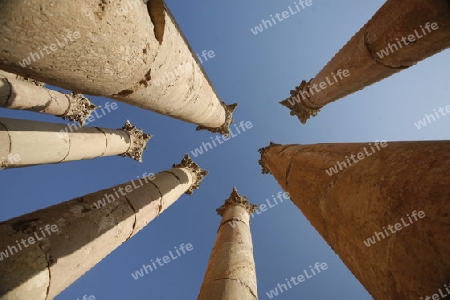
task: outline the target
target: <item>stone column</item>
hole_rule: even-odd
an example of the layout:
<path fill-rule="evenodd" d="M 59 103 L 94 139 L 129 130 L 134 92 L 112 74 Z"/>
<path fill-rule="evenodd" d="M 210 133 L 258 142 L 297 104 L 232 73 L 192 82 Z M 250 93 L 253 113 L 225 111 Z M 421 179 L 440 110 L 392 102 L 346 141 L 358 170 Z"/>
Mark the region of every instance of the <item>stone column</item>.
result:
<path fill-rule="evenodd" d="M 257 206 L 248 202 L 247 198 L 238 194 L 236 188 L 233 188 L 231 195 L 217 211 L 222 218 L 218 231 L 217 236 L 210 258 L 198 299 L 201 300 L 230 300 L 234 299 L 245 300 L 253 300 L 257 299 L 257 284 L 255 266 L 253 255 L 253 248 L 250 227 L 250 214 L 257 210 Z"/>
<path fill-rule="evenodd" d="M 322 107 L 345 96 L 353 93 L 418 63 L 420 61 L 450 47 L 450 4 L 448 0 L 388 0 L 377 12 L 348 42 L 315 77 L 308 82 L 304 81 L 292 91 L 290 97 L 279 103 L 291 109 L 291 115 L 296 115 L 303 124 L 312 116 L 315 116 Z"/>
<path fill-rule="evenodd" d="M 142 154 L 151 135 L 145 133 L 128 122 L 120 129 L 114 130 L 96 127 L 76 127 L 74 123 L 67 125 L 15 119 L 0 118 L 0 168 L 22 167 L 34 165 L 65 162 L 69 161 L 91 159 L 105 156 L 126 155 L 140 162 L 142 161 Z"/>
<path fill-rule="evenodd" d="M 425 299 L 427 295 L 433 295 L 449 283 L 450 265 L 450 239 L 448 232 L 450 225 L 450 179 L 448 171 L 450 167 L 450 141 L 423 141 L 419 142 L 398 142 L 301 145 L 281 145 L 273 144 L 260 150 L 263 173 L 271 173 L 315 228 L 375 299 Z"/>
<path fill-rule="evenodd" d="M 146 5 L 143 0 L 125 0 L 93 2 L 89 0 L 82 0 L 49 2 L 40 0 L 32 0 L 24 2 L 6 0 L 0 2 L 3 28 L 0 34 L 0 40 L 5 41 L 0 44 L 0 69 L 84 94 L 103 96 L 199 125 L 198 129 L 207 129 L 227 135 L 232 113 L 236 105 L 225 105 L 219 98 L 201 64 L 199 58 L 204 62 L 214 58 L 214 54 L 207 52 L 200 53 L 198 57 L 192 50 L 172 15 L 162 0 L 149 0 Z M 40 26 L 29 26 L 29 20 Z"/>
<path fill-rule="evenodd" d="M 193 190 L 197 189 L 207 172 L 203 170 L 186 155 L 181 163 L 168 170 L 149 177 L 142 178 L 40 210 L 0 223 L 0 251 L 6 251 L 7 256 L 0 257 L 0 300 L 51 300 L 122 244 L 127 241 L 178 199 L 184 193 L 191 194 Z"/>
<path fill-rule="evenodd" d="M 83 125 L 85 121 L 95 109 L 97 107 L 81 94 L 74 93 L 70 94 L 65 94 L 57 91 L 46 89 L 42 83 L 32 80 L 26 79 L 20 76 L 2 71 L 0 69 L 0 107 L 5 108 L 31 111 L 59 116 L 64 119 L 68 119 L 73 122 L 78 122 Z"/>

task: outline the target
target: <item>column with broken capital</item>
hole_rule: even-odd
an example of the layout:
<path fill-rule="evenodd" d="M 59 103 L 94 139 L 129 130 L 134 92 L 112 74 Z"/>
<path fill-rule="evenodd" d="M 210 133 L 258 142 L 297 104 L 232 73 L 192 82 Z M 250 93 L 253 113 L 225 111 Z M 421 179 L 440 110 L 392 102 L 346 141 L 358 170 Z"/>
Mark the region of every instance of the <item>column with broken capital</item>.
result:
<path fill-rule="evenodd" d="M 129 0 L 103 1 L 99 4 L 86 0 L 48 2 L 39 0 L 20 2 L 12 0 L 0 1 L 0 8 L 4 28 L 0 33 L 0 40 L 5 41 L 0 44 L 0 69 L 84 94 L 107 97 L 185 121 L 199 125 L 198 129 L 205 129 L 226 134 L 236 105 L 225 105 L 219 98 L 213 86 L 172 15 L 162 0 L 135 1 L 135 8 L 129 10 L 125 13 L 120 13 L 121 9 L 129 5 Z M 28 27 L 29 20 L 39 23 L 39 27 Z M 58 51 L 43 51 L 44 44 L 47 48 L 53 46 Z M 66 41 L 65 47 L 59 49 L 57 45 Z M 39 39 L 39 43 L 29 43 Z M 49 19 L 48 15 L 57 16 Z"/>
<path fill-rule="evenodd" d="M 418 299 L 422 296 L 432 294 L 449 282 L 450 266 L 449 238 L 450 190 L 450 141 L 423 141 L 419 142 L 388 142 L 376 152 L 365 151 L 371 148 L 378 148 L 379 143 L 351 143 L 304 145 L 280 145 L 272 143 L 267 147 L 260 150 L 263 173 L 271 173 L 285 191 L 289 192 L 291 199 L 372 296 L 376 299 Z M 331 173 L 329 169 L 343 162 L 351 162 L 345 169 Z M 366 244 L 367 240 L 377 235 L 376 244 Z"/>
<path fill-rule="evenodd" d="M 18 246 L 16 241 L 24 243 L 21 250 L 13 251 L 0 262 L 0 298 L 4 300 L 51 300 L 122 244 L 127 241 L 181 197 L 184 193 L 190 194 L 199 187 L 207 172 L 202 169 L 186 155 L 180 164 L 173 165 L 173 168 L 159 173 L 151 177 L 141 178 L 46 208 L 0 223 L 0 249 L 8 251 L 8 246 Z M 36 232 L 45 231 L 47 224 L 56 225 L 57 231 L 48 237 L 32 243 Z M 95 204 L 102 199 L 108 199 L 108 204 L 97 209 Z M 110 201 L 111 196 L 115 199 Z"/>
<path fill-rule="evenodd" d="M 238 194 L 236 188 L 234 188 L 230 196 L 221 207 L 217 209 L 217 213 L 222 217 L 213 249 L 210 258 L 198 299 L 201 300 L 222 299 L 257 300 L 257 283 L 252 240 L 250 228 L 250 215 L 257 210 L 257 206 L 248 202 L 247 198 Z"/>
<path fill-rule="evenodd" d="M 303 124 L 312 116 L 316 116 L 321 107 L 384 79 L 450 47 L 450 2 L 446 0 L 388 0 L 376 13 L 347 43 L 314 78 L 308 82 L 304 81 L 292 91 L 290 97 L 280 102 L 291 110 L 291 115 L 296 115 Z M 344 78 L 341 74 L 346 71 L 350 75 Z"/>
<path fill-rule="evenodd" d="M 87 98 L 80 94 L 75 93 L 67 94 L 45 88 L 43 84 L 34 80 L 26 79 L 20 76 L 2 71 L 0 69 L 0 107 L 5 108 L 21 110 L 26 110 L 53 115 L 68 119 L 73 122 L 78 122 L 83 126 L 85 121 L 95 109 L 97 106 L 91 103 Z"/>
<path fill-rule="evenodd" d="M 137 128 L 127 121 L 125 125 L 120 129 L 114 130 L 96 127 L 81 127 L 75 130 L 66 127 L 70 125 L 39 122 L 35 121 L 16 119 L 0 118 L 0 158 L 3 158 L 3 167 L 8 168 L 21 167 L 44 164 L 58 163 L 70 161 L 91 159 L 100 157 L 117 155 L 128 156 L 138 161 L 142 161 L 142 154 L 148 141 L 152 136 Z M 5 159 L 14 156 L 21 158 L 11 162 L 5 162 Z"/>

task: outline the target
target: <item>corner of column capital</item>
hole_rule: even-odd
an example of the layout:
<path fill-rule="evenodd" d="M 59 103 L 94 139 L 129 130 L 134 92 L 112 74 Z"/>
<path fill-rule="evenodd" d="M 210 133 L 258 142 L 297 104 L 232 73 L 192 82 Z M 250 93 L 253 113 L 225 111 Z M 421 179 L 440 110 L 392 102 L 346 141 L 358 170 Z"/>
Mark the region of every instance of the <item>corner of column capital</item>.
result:
<path fill-rule="evenodd" d="M 225 121 L 223 125 L 219 127 L 215 128 L 208 127 L 200 125 L 196 128 L 197 131 L 202 130 L 207 130 L 213 133 L 219 133 L 224 135 L 228 137 L 230 133 L 229 127 L 234 121 L 233 117 L 233 113 L 236 108 L 238 104 L 236 103 L 228 105 L 221 101 L 221 105 L 222 105 L 225 111 L 226 116 L 225 117 Z"/>
<path fill-rule="evenodd" d="M 69 108 L 65 114 L 61 116 L 64 119 L 68 119 L 73 122 L 79 122 L 83 127 L 86 120 L 91 114 L 98 106 L 94 105 L 89 99 L 85 97 L 81 94 L 73 92 L 72 94 L 64 94 L 68 99 L 70 104 Z"/>
<path fill-rule="evenodd" d="M 188 154 L 186 154 L 183 158 L 181 162 L 178 164 L 173 164 L 172 168 L 185 168 L 189 170 L 194 176 L 195 177 L 194 181 L 187 191 L 186 190 L 186 194 L 190 195 L 192 194 L 194 190 L 198 189 L 201 183 L 204 178 L 208 173 L 209 172 L 203 169 L 197 164 L 192 160 Z"/>
<path fill-rule="evenodd" d="M 305 93 L 309 96 L 310 84 L 311 80 L 307 83 L 304 79 L 295 89 L 290 91 L 291 96 L 285 100 L 278 102 L 282 105 L 286 107 L 291 110 L 289 115 L 297 116 L 301 123 L 305 124 L 309 118 L 316 116 L 320 112 L 320 108 L 312 108 L 307 106 L 302 99 L 302 98 Z"/>
<path fill-rule="evenodd" d="M 121 155 L 123 156 L 127 155 L 137 161 L 142 163 L 142 158 L 143 152 L 147 147 L 147 142 L 154 136 L 144 132 L 140 129 L 134 126 L 127 120 L 125 124 L 121 129 L 129 134 L 130 138 L 130 146 L 127 152 Z"/>
<path fill-rule="evenodd" d="M 262 174 L 269 174 L 270 172 L 270 171 L 265 164 L 265 157 L 264 157 L 266 153 L 271 147 L 276 146 L 281 146 L 281 144 L 273 143 L 275 142 L 270 142 L 268 146 L 261 148 L 257 151 L 260 153 L 261 157 L 258 161 L 258 162 L 262 168 Z"/>
<path fill-rule="evenodd" d="M 247 197 L 243 196 L 240 195 L 237 191 L 236 187 L 233 187 L 233 189 L 228 199 L 226 199 L 223 205 L 217 209 L 216 210 L 217 213 L 221 216 L 223 216 L 227 208 L 234 205 L 240 205 L 244 207 L 247 211 L 250 214 L 254 213 L 258 208 L 258 206 L 253 204 L 248 201 Z"/>

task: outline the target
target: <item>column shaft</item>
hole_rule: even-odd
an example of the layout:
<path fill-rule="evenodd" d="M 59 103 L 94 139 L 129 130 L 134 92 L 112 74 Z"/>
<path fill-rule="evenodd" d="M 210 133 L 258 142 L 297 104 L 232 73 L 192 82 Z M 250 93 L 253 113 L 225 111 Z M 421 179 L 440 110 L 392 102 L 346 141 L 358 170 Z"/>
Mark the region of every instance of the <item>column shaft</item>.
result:
<path fill-rule="evenodd" d="M 96 107 L 85 97 L 80 94 L 66 94 L 48 89 L 39 84 L 33 83 L 21 77 L 0 70 L 0 107 L 12 109 L 25 110 L 54 115 L 84 124 L 85 121 Z"/>
<path fill-rule="evenodd" d="M 0 68 L 14 73 L 85 94 L 103 96 L 199 125 L 199 128 L 226 133 L 231 119 L 231 113 L 235 106 L 227 107 L 222 103 L 198 60 L 170 12 L 161 0 L 150 0 L 146 4 L 138 0 L 123 0 L 99 4 L 88 0 L 78 0 L 67 2 L 46 3 L 39 0 L 18 3 L 12 0 L 7 0 L 0 3 L 5 28 L 0 32 L 0 40 L 9 41 L 0 45 Z M 22 30 L 29 27 L 27 23 L 30 18 L 41 25 Z M 54 51 L 42 51 L 42 47 L 54 47 Z M 58 16 L 49 22 L 48 15 Z M 29 44 L 32 39 L 40 42 Z M 73 19 L 77 19 L 78 23 L 73 23 Z"/>
<path fill-rule="evenodd" d="M 253 254 L 253 250 L 252 239 L 250 229 L 250 218 L 248 210 L 245 206 L 237 204 L 231 205 L 230 203 L 221 213 L 223 216 L 220 224 L 215 243 L 213 248 L 198 299 L 201 300 L 208 300 L 212 299 L 223 300 L 239 299 L 240 300 L 252 300 L 257 299 L 257 289 L 255 265 Z"/>
<path fill-rule="evenodd" d="M 140 162 L 142 152 L 151 136 L 146 134 L 127 123 L 122 129 L 113 130 L 95 127 L 77 127 L 72 125 L 57 124 L 15 119 L 0 118 L 0 159 L 2 159 L 4 168 L 21 167 L 42 164 L 67 162 L 68 161 L 91 159 L 104 156 L 121 155 L 128 155 Z M 137 142 L 141 143 L 139 151 L 137 149 Z M 135 130 L 129 130 L 127 126 L 128 126 Z M 15 156 L 19 159 L 10 159 Z M 76 128 L 74 132 L 72 126 Z M 136 155 L 137 151 L 141 154 Z"/>
<path fill-rule="evenodd" d="M 305 123 L 308 118 L 317 114 L 318 109 L 345 96 L 353 93 L 418 63 L 420 61 L 450 47 L 450 2 L 446 0 L 388 0 L 377 12 L 348 42 L 315 77 L 308 82 L 304 81 L 291 93 L 291 97 L 281 102 L 282 105 L 286 106 L 292 110 L 291 115 L 297 115 L 301 122 Z M 342 75 L 343 70 L 348 70 L 348 76 Z M 430 27 L 435 22 L 436 26 Z M 409 37 L 412 42 L 407 41 Z"/>
<path fill-rule="evenodd" d="M 448 236 L 450 205 L 448 199 L 450 192 L 450 178 L 447 173 L 450 168 L 450 141 L 432 141 L 428 142 L 390 142 L 379 150 L 374 143 L 298 145 L 272 145 L 260 150 L 263 172 L 270 172 L 312 224 L 375 299 L 415 299 L 427 295 L 434 294 L 448 282 L 450 271 L 450 254 L 448 250 L 450 240 Z M 415 220 L 412 216 L 414 211 L 423 211 L 426 216 L 422 219 Z M 393 232 L 387 228 L 401 222 L 402 228 Z M 364 241 L 377 236 L 376 244 L 367 246 Z M 345 168 L 341 162 L 353 162 Z M 357 162 L 353 161 L 352 156 L 357 158 Z M 335 168 L 336 172 L 331 172 L 331 168 Z"/>
<path fill-rule="evenodd" d="M 0 251 L 11 252 L 0 263 L 0 299 L 5 300 L 52 299 L 139 231 L 178 199 L 184 193 L 188 193 L 205 175 L 201 169 L 192 169 L 186 165 L 183 167 L 178 167 L 156 174 L 155 178 L 149 177 L 139 179 L 59 204 L 0 223 Z M 18 243 L 23 239 L 37 238 L 36 233 L 41 239 L 19 250 Z M 41 228 L 45 231 L 46 225 L 57 225 L 57 231 L 42 238 Z M 9 250 L 13 245 L 19 251 Z"/>

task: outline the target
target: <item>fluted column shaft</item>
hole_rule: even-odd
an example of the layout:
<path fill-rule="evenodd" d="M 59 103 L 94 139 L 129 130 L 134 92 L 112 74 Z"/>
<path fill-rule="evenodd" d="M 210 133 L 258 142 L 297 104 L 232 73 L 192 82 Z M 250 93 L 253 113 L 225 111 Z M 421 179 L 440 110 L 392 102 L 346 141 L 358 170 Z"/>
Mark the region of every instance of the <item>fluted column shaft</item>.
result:
<path fill-rule="evenodd" d="M 19 167 L 34 165 L 65 162 L 69 161 L 91 159 L 105 156 L 122 155 L 128 155 L 140 162 L 142 152 L 151 136 L 144 133 L 127 122 L 123 129 L 113 130 L 104 128 L 92 127 L 82 127 L 77 128 L 71 124 L 75 129 L 67 125 L 15 119 L 0 118 L 0 159 L 2 159 L 4 168 Z M 14 156 L 21 158 L 17 160 L 10 158 Z"/>
<path fill-rule="evenodd" d="M 449 237 L 450 187 L 450 141 L 432 141 L 428 142 L 389 142 L 378 150 L 375 143 L 296 145 L 272 145 L 266 148 L 261 149 L 263 172 L 270 172 L 312 224 L 375 299 L 416 299 L 437 293 L 439 288 L 444 289 L 444 284 L 448 284 L 450 269 Z M 378 236 L 375 244 L 366 245 L 367 239 Z M 331 167 L 336 167 L 340 162 L 343 168 L 336 168 L 337 172 L 327 173 Z M 424 218 L 413 219 L 414 210 L 416 215 L 423 210 Z M 353 164 L 344 168 L 341 162 L 347 162 L 347 158 Z M 399 228 L 395 227 L 394 233 L 387 228 L 398 224 L 403 225 Z M 350 155 L 359 155 L 355 164 Z M 359 152 L 371 154 L 362 156 Z"/>
<path fill-rule="evenodd" d="M 123 0 L 98 4 L 88 0 L 60 1 L 54 3 L 32 0 L 25 2 L 6 0 L 0 2 L 4 29 L 0 33 L 0 62 L 1 69 L 84 94 L 103 96 L 199 125 L 203 128 L 223 133 L 227 133 L 233 107 L 226 107 L 219 99 L 210 81 L 170 12 L 161 0 L 151 0 L 146 3 L 139 0 Z M 52 46 L 55 50 L 45 52 L 42 48 Z M 29 26 L 28 20 L 32 20 L 40 26 Z M 79 20 L 75 25 L 73 19 Z M 56 16 L 49 19 L 49 15 Z"/>
<path fill-rule="evenodd" d="M 5 108 L 21 110 L 26 110 L 53 115 L 57 116 L 84 124 L 85 121 L 96 107 L 87 98 L 80 94 L 66 94 L 56 91 L 47 89 L 38 83 L 33 83 L 17 75 L 5 72 L 0 70 L 0 107 Z"/>
<path fill-rule="evenodd" d="M 0 261 L 0 300 L 47 300 L 52 299 L 139 231 L 171 205 L 184 193 L 191 193 L 200 183 L 206 172 L 184 164 L 153 176 L 139 179 L 46 208 L 0 223 L 0 251 L 9 251 L 8 247 L 15 246 L 18 251 L 11 250 L 9 256 Z M 36 233 L 41 239 L 19 250 L 18 242 L 36 237 Z M 56 231 L 42 239 L 41 228 L 45 231 L 46 225 L 58 227 Z"/>
<path fill-rule="evenodd" d="M 218 231 L 217 236 L 210 258 L 198 299 L 201 300 L 208 300 L 212 299 L 221 300 L 252 300 L 257 299 L 257 289 L 255 265 L 253 254 L 253 247 L 250 229 L 250 215 L 245 205 L 237 204 L 226 204 L 226 206 L 220 214 L 223 215 Z"/>
<path fill-rule="evenodd" d="M 298 86 L 292 96 L 281 103 L 292 110 L 291 114 L 298 116 L 303 124 L 311 116 L 315 115 L 318 109 L 345 96 L 353 93 L 418 63 L 420 61 L 450 47 L 450 2 L 446 0 L 388 0 L 376 13 L 348 42 L 313 79 Z M 345 69 L 347 74 L 342 75 Z M 388 52 L 383 54 L 383 50 Z"/>

